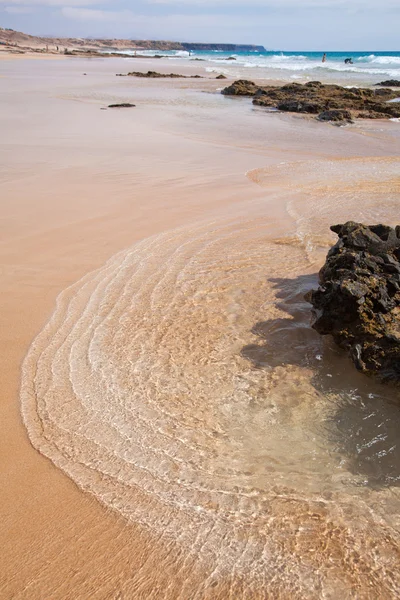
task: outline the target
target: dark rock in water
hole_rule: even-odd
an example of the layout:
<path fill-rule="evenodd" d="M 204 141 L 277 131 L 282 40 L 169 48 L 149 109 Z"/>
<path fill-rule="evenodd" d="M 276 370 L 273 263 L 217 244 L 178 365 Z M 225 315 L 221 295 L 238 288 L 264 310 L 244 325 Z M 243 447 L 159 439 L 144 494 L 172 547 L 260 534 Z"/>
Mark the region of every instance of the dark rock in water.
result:
<path fill-rule="evenodd" d="M 126 103 L 120 103 L 118 104 L 112 104 L 107 107 L 110 108 L 126 108 L 135 107 L 135 105 L 134 104 Z"/>
<path fill-rule="evenodd" d="M 232 61 L 236 61 L 236 58 L 234 57 L 229 57 L 224 60 Z"/>
<path fill-rule="evenodd" d="M 146 72 L 130 72 L 125 75 L 123 74 L 117 74 L 117 76 L 141 77 L 142 78 L 202 78 L 202 76 L 198 75 L 187 76 L 185 75 L 172 73 L 166 74 L 153 71 Z"/>
<path fill-rule="evenodd" d="M 319 274 L 319 289 L 309 291 L 305 298 L 313 305 L 312 327 L 322 335 L 330 334 L 338 345 L 347 350 L 358 370 L 366 374 L 376 377 L 379 381 L 400 384 L 400 226 L 393 228 L 382 224 L 369 226 L 350 221 L 342 225 L 331 226 L 331 230 L 338 234 L 339 239 L 329 252 L 326 261 Z"/>
<path fill-rule="evenodd" d="M 400 116 L 400 104 L 396 102 L 391 103 L 399 94 L 394 90 L 387 88 L 378 89 L 362 88 L 346 88 L 333 84 L 323 84 L 317 81 L 313 81 L 303 84 L 295 82 L 281 86 L 260 86 L 250 81 L 244 80 L 238 80 L 220 92 L 227 95 L 253 96 L 253 105 L 276 108 L 282 111 L 313 114 L 336 111 L 340 111 L 336 115 L 332 114 L 330 119 L 320 119 L 341 122 L 350 121 L 361 113 L 363 118 L 388 118 Z M 350 118 L 346 113 L 350 113 Z"/>
<path fill-rule="evenodd" d="M 338 122 L 345 123 L 351 123 L 353 122 L 351 113 L 346 110 L 329 110 L 321 112 L 318 116 L 318 119 L 322 121 Z"/>
<path fill-rule="evenodd" d="M 225 95 L 248 96 L 253 96 L 257 91 L 259 89 L 258 86 L 251 81 L 247 80 L 238 80 L 226 88 L 225 88 L 220 92 Z"/>
<path fill-rule="evenodd" d="M 375 85 L 379 86 L 396 87 L 400 87 L 400 80 L 391 79 L 393 80 L 388 80 L 375 84 Z"/>
<path fill-rule="evenodd" d="M 227 79 L 227 77 L 225 75 L 221 74 L 219 75 L 215 78 L 219 80 L 223 79 Z"/>

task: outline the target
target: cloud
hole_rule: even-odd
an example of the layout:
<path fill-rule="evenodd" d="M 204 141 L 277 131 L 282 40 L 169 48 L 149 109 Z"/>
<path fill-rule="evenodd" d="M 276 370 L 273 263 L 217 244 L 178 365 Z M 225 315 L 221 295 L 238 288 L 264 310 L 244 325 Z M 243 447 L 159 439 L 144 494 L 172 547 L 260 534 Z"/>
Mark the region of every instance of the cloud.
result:
<path fill-rule="evenodd" d="M 26 6 L 6 6 L 5 8 L 4 6 L 4 11 L 10 14 L 31 14 L 36 10 L 32 7 Z"/>
<path fill-rule="evenodd" d="M 0 0 L 0 4 L 7 4 L 4 10 L 11 13 L 17 13 L 28 12 L 24 9 L 41 6 L 46 7 L 53 7 L 60 6 L 62 7 L 69 6 L 73 7 L 97 5 L 102 4 L 108 0 Z"/>
<path fill-rule="evenodd" d="M 138 19 L 133 12 L 127 10 L 123 11 L 114 11 L 80 8 L 76 8 L 72 6 L 68 7 L 64 6 L 61 10 L 62 15 L 67 18 L 80 21 L 115 22 L 127 23 L 136 21 Z"/>
<path fill-rule="evenodd" d="M 266 10 L 275 10 L 296 9 L 300 10 L 307 9 L 328 9 L 341 10 L 344 8 L 347 10 L 374 9 L 385 10 L 385 9 L 398 8 L 399 4 L 398 0 L 382 0 L 379 4 L 374 0 L 304 0 L 300 3 L 299 0 L 247 0 L 246 4 L 241 0 L 147 0 L 148 4 L 171 5 L 179 5 L 187 7 L 211 7 L 216 8 L 220 7 L 243 8 L 258 7 Z"/>
<path fill-rule="evenodd" d="M 61 11 L 63 15 L 68 18 L 80 21 L 87 21 L 108 22 L 126 24 L 134 24 L 138 26 L 144 26 L 155 27 L 163 29 L 173 25 L 176 28 L 194 27 L 199 28 L 227 28 L 241 26 L 255 26 L 257 23 L 257 17 L 245 17 L 238 15 L 216 14 L 170 14 L 161 16 L 137 14 L 130 10 L 118 11 L 113 11 L 84 8 L 64 7 Z"/>

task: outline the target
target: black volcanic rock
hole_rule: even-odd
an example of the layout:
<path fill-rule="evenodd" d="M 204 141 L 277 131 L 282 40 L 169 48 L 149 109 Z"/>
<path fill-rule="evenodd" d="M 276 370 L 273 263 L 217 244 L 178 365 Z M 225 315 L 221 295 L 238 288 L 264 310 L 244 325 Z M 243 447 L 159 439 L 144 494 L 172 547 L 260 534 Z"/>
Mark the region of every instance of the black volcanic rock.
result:
<path fill-rule="evenodd" d="M 320 120 L 351 122 L 352 118 L 360 115 L 364 118 L 388 118 L 400 116 L 400 103 L 388 101 L 395 99 L 399 94 L 395 91 L 384 87 L 380 89 L 360 88 L 345 88 L 341 86 L 332 84 L 325 85 L 317 81 L 309 82 L 303 85 L 295 82 L 281 86 L 260 86 L 248 80 L 239 80 L 222 90 L 221 94 L 230 95 L 253 96 L 253 105 L 275 108 L 281 111 L 314 114 L 320 114 L 329 111 L 331 119 L 324 115 Z"/>
<path fill-rule="evenodd" d="M 126 103 L 120 103 L 118 104 L 112 104 L 107 107 L 110 108 L 128 108 L 135 107 L 135 105 L 134 104 Z"/>
<path fill-rule="evenodd" d="M 312 315 L 312 327 L 322 335 L 332 335 L 335 342 L 341 347 L 347 350 L 357 369 L 366 374 L 376 377 L 379 381 L 400 384 L 400 226 L 393 228 L 382 224 L 369 226 L 350 221 L 344 224 L 332 226 L 331 230 L 338 234 L 339 240 L 329 251 L 326 261 L 319 274 L 319 289 L 308 292 L 306 298 L 313 306 Z"/>
<path fill-rule="evenodd" d="M 400 80 L 391 79 L 393 80 L 387 80 L 376 84 L 374 84 L 378 86 L 393 87 L 400 87 Z"/>
<path fill-rule="evenodd" d="M 126 74 L 116 74 L 122 77 L 127 76 L 131 77 L 150 78 L 202 78 L 202 76 L 198 75 L 187 76 L 185 75 L 172 73 L 166 74 L 153 71 L 146 72 L 130 72 Z"/>

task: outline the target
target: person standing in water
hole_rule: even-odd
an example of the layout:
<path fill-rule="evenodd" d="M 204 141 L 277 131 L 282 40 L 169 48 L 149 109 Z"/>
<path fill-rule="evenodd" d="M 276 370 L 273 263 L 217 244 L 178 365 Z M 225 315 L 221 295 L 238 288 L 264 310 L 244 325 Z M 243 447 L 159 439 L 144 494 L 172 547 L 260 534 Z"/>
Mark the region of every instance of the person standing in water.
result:
<path fill-rule="evenodd" d="M 324 53 L 322 59 L 322 63 L 326 62 L 326 53 Z"/>

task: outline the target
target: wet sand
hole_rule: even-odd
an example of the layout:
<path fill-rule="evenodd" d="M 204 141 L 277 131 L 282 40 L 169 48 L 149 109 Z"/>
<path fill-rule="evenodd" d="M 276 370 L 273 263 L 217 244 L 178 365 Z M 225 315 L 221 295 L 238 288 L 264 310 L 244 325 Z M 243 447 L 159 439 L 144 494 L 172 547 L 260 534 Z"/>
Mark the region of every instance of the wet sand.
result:
<path fill-rule="evenodd" d="M 104 496 L 101 503 L 91 494 L 83 491 L 31 445 L 21 418 L 19 394 L 21 365 L 32 341 L 50 318 L 59 294 L 114 256 L 147 238 L 168 232 L 177 242 L 196 238 L 191 231 L 216 231 L 220 228 L 239 241 L 258 265 L 255 271 L 241 264 L 240 252 L 233 258 L 229 243 L 221 246 L 215 268 L 209 282 L 197 287 L 202 295 L 213 288 L 213 277 L 225 273 L 226 285 L 238 303 L 240 336 L 235 342 L 236 356 L 242 352 L 240 368 L 255 377 L 251 365 L 269 360 L 253 351 L 259 337 L 250 327 L 269 316 L 266 300 L 276 306 L 276 293 L 263 277 L 268 264 L 276 267 L 269 277 L 308 278 L 306 286 L 315 282 L 315 275 L 332 238 L 326 226 L 351 210 L 352 216 L 395 221 L 399 196 L 396 158 L 400 146 L 397 123 L 369 123 L 341 129 L 291 116 L 267 115 L 242 101 L 231 101 L 215 93 L 217 81 L 150 82 L 115 78 L 127 65 L 127 61 L 21 61 L 2 61 L 0 194 L 2 198 L 1 253 L 3 292 L 1 297 L 2 425 L 2 470 L 0 535 L 2 567 L 0 598 L 238 598 L 318 598 L 323 590 L 326 598 L 335 598 L 335 581 L 343 598 L 394 598 L 398 592 L 397 487 L 360 488 L 359 504 L 382 505 L 370 521 L 364 513 L 350 534 L 346 517 L 334 515 L 325 504 L 337 487 L 325 486 L 326 497 L 316 501 L 314 489 L 301 489 L 302 502 L 296 505 L 292 492 L 267 514 L 279 524 L 272 538 L 276 543 L 262 557 L 249 544 L 245 561 L 232 554 L 233 567 L 216 569 L 211 557 L 246 538 L 246 524 L 229 540 L 229 534 L 209 538 L 210 547 L 199 537 L 190 552 L 190 523 L 179 532 L 180 515 L 175 503 L 173 520 L 161 508 L 130 494 L 133 509 L 121 504 L 122 492 L 116 485 L 114 498 Z M 189 327 L 179 299 L 176 344 L 192 326 L 195 341 L 206 340 L 211 326 L 217 337 L 226 326 L 199 314 Z M 309 381 L 315 364 L 292 366 L 289 373 L 274 374 L 287 385 L 275 405 L 292 394 L 294 379 L 306 395 L 314 388 Z M 263 455 L 251 476 L 236 462 L 239 485 L 266 489 Z M 206 466 L 212 477 L 218 476 L 227 492 L 230 478 L 212 465 L 192 463 L 193 475 Z M 290 554 L 298 558 L 296 569 L 273 578 L 265 565 L 276 572 Z M 99 110 L 113 101 L 133 101 L 138 107 L 125 111 Z M 240 458 L 243 447 L 220 446 L 228 461 Z M 394 476 L 393 463 L 372 475 L 381 485 L 384 475 Z M 31 440 L 57 463 L 53 450 L 45 449 L 31 427 Z M 211 313 L 217 315 L 227 298 L 223 288 Z M 72 476 L 79 485 L 96 493 L 95 483 Z M 356 376 L 347 385 L 371 392 Z M 143 67 L 161 70 L 159 61 L 143 61 Z M 218 344 L 210 339 L 199 359 Z M 325 211 L 318 213 L 318 198 L 323 195 Z M 336 359 L 330 354 L 323 368 L 330 368 Z M 24 419 L 32 426 L 34 406 Z M 325 531 L 331 541 L 324 547 L 320 546 Z M 194 379 L 196 371 L 191 362 L 186 371 Z M 225 267 L 237 264 L 237 272 L 228 274 Z M 254 397 L 259 397 L 259 380 L 254 382 Z M 324 570 L 328 559 L 333 566 L 329 576 Z M 203 500 L 222 506 L 219 497 Z M 346 201 L 338 205 L 338 186 Z M 264 233 L 268 253 L 260 251 Z M 313 339 L 309 348 L 319 348 L 320 340 Z M 306 492 L 314 495 L 308 504 L 303 501 Z M 193 439 L 206 454 L 208 446 Z M 281 363 L 293 362 L 293 357 L 283 356 Z M 134 516 L 141 501 L 142 517 Z M 241 518 L 233 515 L 233 530 Z M 360 466 L 354 477 L 365 476 Z M 266 422 L 257 423 L 261 435 Z M 161 242 L 159 255 L 167 255 Z M 292 330 L 286 343 L 294 343 Z M 359 207 L 366 194 L 370 201 Z M 212 263 L 206 256 L 203 269 Z M 194 254 L 181 256 L 184 263 Z M 250 458 L 256 449 L 246 448 Z M 250 508 L 243 506 L 245 520 Z"/>

